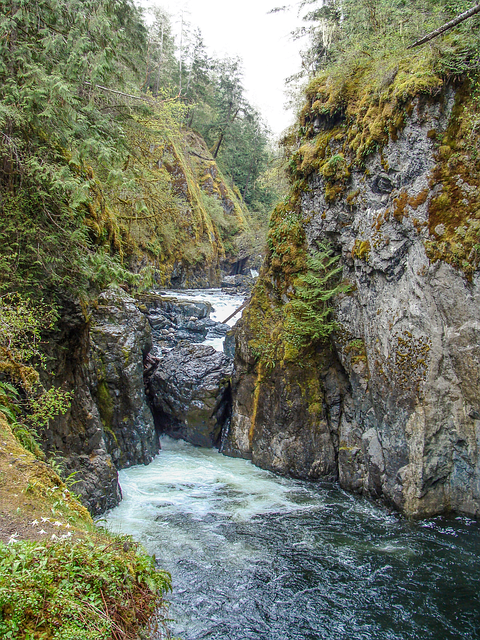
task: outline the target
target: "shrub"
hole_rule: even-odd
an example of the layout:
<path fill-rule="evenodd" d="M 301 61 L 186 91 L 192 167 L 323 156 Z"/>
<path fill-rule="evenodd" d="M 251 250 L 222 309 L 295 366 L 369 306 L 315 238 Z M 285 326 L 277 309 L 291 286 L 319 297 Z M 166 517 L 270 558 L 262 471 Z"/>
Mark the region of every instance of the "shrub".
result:
<path fill-rule="evenodd" d="M 0 637 L 5 638 L 17 638 L 21 640 L 106 640 L 121 638 L 125 640 L 137 639 L 139 631 L 146 627 L 153 633 L 165 623 L 161 611 L 165 606 L 162 595 L 172 587 L 169 573 L 156 571 L 154 562 L 137 544 L 122 538 L 107 539 L 99 544 L 92 539 L 60 540 L 45 543 L 31 542 L 18 542 L 8 545 L 0 544 Z"/>

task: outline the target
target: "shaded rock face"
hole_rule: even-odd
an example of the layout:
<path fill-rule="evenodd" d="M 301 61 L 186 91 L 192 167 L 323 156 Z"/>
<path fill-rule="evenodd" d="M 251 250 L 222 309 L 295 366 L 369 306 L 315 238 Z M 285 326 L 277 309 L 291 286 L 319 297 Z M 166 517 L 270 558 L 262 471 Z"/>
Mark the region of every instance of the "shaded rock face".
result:
<path fill-rule="evenodd" d="M 42 434 L 44 450 L 60 459 L 66 476 L 75 473 L 75 492 L 79 494 L 91 513 L 97 515 L 117 505 L 121 498 L 117 471 L 107 450 L 103 428 L 97 406 L 91 392 L 92 381 L 89 366 L 89 329 L 80 306 L 72 301 L 64 301 L 58 331 L 49 340 L 47 350 L 55 364 L 55 370 L 51 372 L 52 379 L 55 385 L 72 392 L 73 396 L 70 409 L 65 415 L 59 415 Z"/>
<path fill-rule="evenodd" d="M 283 475 L 312 480 L 321 479 L 338 480 L 337 464 L 339 443 L 338 431 L 340 415 L 340 405 L 349 388 L 349 383 L 333 350 L 318 351 L 307 367 L 302 363 L 287 366 L 281 363 L 269 371 L 258 366 L 248 344 L 254 337 L 248 324 L 242 318 L 236 328 L 235 365 L 232 381 L 232 419 L 223 443 L 222 452 L 229 456 L 249 458 L 256 465 Z"/>
<path fill-rule="evenodd" d="M 148 464 L 159 449 L 159 444 L 155 429 L 151 412 L 146 401 L 143 379 L 143 362 L 152 345 L 150 326 L 144 315 L 137 308 L 135 300 L 119 289 L 111 289 L 99 295 L 97 307 L 92 311 L 90 336 L 91 346 L 92 388 L 103 426 L 106 445 L 115 465 L 118 469 L 137 464 Z"/>
<path fill-rule="evenodd" d="M 345 279 L 353 285 L 352 293 L 336 300 L 336 314 L 342 328 L 327 347 L 318 347 L 315 366 L 310 366 L 307 373 L 279 363 L 269 377 L 261 374 L 249 351 L 250 329 L 244 324 L 237 333 L 232 422 L 225 450 L 282 473 L 307 477 L 337 477 L 343 488 L 382 499 L 408 514 L 421 517 L 450 510 L 480 516 L 480 460 L 477 449 L 480 436 L 480 279 L 477 272 L 470 283 L 463 274 L 445 263 L 429 261 L 424 245 L 429 241 L 428 200 L 442 188 L 431 183 L 436 149 L 428 131 L 444 132 L 452 107 L 454 94 L 447 94 L 444 102 L 415 109 L 400 137 L 368 160 L 367 171 L 352 171 L 350 191 L 356 197 L 325 201 L 323 177 L 314 175 L 301 199 L 307 243 L 313 251 L 318 241 L 329 239 L 342 258 Z M 315 402 L 310 396 L 316 383 L 318 387 Z"/>
<path fill-rule="evenodd" d="M 160 358 L 156 368 L 148 381 L 148 393 L 150 397 L 156 424 L 159 431 L 175 438 L 180 438 L 198 446 L 211 447 L 218 444 L 222 428 L 230 417 L 230 378 L 233 367 L 232 361 L 211 346 L 197 345 L 182 342 Z"/>
<path fill-rule="evenodd" d="M 57 417 L 43 435 L 44 449 L 60 458 L 66 474 L 76 472 L 74 488 L 94 516 L 117 505 L 121 499 L 117 468 L 151 461 L 159 447 L 152 416 L 145 397 L 143 379 L 143 360 L 151 345 L 150 328 L 144 315 L 136 308 L 134 300 L 119 289 L 111 289 L 99 296 L 97 308 L 91 312 L 90 326 L 86 321 L 80 306 L 70 301 L 66 302 L 62 310 L 58 333 L 51 337 L 48 350 L 55 362 L 54 380 L 56 385 L 73 392 L 72 404 L 66 415 Z"/>

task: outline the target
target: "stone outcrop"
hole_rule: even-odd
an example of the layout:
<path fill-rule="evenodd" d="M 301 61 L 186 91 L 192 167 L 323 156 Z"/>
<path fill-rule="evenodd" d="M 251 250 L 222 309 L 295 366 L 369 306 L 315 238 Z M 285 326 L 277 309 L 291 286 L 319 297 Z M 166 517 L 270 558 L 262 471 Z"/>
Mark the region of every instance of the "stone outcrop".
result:
<path fill-rule="evenodd" d="M 337 478 L 344 489 L 379 498 L 410 515 L 421 516 L 451 511 L 480 516 L 480 460 L 478 452 L 480 429 L 480 278 L 477 269 L 468 278 L 462 270 L 433 254 L 432 245 L 441 241 L 446 225 L 432 223 L 433 200 L 446 188 L 433 177 L 438 160 L 436 137 L 447 129 L 455 97 L 450 89 L 437 101 L 414 104 L 404 128 L 379 151 L 368 156 L 365 167 L 350 169 L 348 190 L 338 198 L 326 197 L 325 176 L 313 172 L 299 200 L 305 243 L 314 252 L 318 242 L 328 240 L 341 259 L 344 278 L 352 286 L 349 294 L 336 297 L 335 309 L 340 328 L 327 343 L 311 350 L 306 361 L 295 364 L 279 358 L 268 367 L 258 364 L 251 347 L 254 331 L 247 312 L 237 333 L 232 422 L 224 451 L 250 458 L 258 465 L 282 473 L 308 478 Z M 279 308 L 276 274 L 267 265 L 261 284 L 268 291 L 271 307 Z M 457 176 L 457 197 L 469 198 L 476 179 Z"/>
<path fill-rule="evenodd" d="M 71 406 L 66 415 L 59 415 L 42 435 L 45 450 L 50 453 L 54 452 L 63 467 L 65 476 L 75 472 L 75 491 L 80 495 L 92 514 L 97 515 L 118 504 L 121 498 L 117 469 L 131 464 L 148 463 L 158 450 L 158 442 L 151 413 L 145 398 L 143 382 L 143 359 L 151 344 L 150 328 L 144 316 L 135 306 L 135 300 L 116 287 L 101 294 L 88 322 L 80 305 L 71 301 L 65 301 L 61 313 L 58 332 L 49 339 L 48 354 L 56 365 L 45 384 L 52 382 L 73 394 Z"/>
<path fill-rule="evenodd" d="M 92 311 L 90 328 L 92 381 L 91 386 L 102 423 L 106 445 L 115 466 L 119 469 L 136 464 L 148 464 L 159 449 L 158 438 L 156 434 L 152 415 L 146 401 L 143 379 L 143 362 L 152 345 L 152 338 L 149 324 L 144 315 L 138 310 L 135 300 L 120 289 L 114 288 L 102 293 L 98 298 L 96 306 Z"/>
<path fill-rule="evenodd" d="M 182 341 L 187 341 L 193 343 L 200 343 L 207 338 L 223 337 L 231 327 L 213 320 L 209 318 L 212 308 L 209 302 L 195 302 L 182 300 L 171 296 L 149 294 L 142 297 L 140 307 L 146 315 L 152 329 L 153 341 L 156 348 L 170 348 Z"/>
<path fill-rule="evenodd" d="M 117 471 L 107 450 L 103 428 L 97 406 L 91 392 L 91 372 L 89 366 L 89 328 L 80 305 L 70 300 L 64 300 L 58 325 L 58 331 L 49 338 L 47 349 L 50 362 L 55 362 L 55 369 L 50 372 L 49 379 L 42 381 L 47 385 L 52 382 L 57 386 L 72 393 L 71 407 L 65 415 L 58 415 L 42 433 L 42 444 L 46 452 L 53 453 L 63 469 L 64 477 L 74 473 L 74 491 L 79 494 L 91 513 L 96 515 L 118 504 L 121 498 Z"/>
<path fill-rule="evenodd" d="M 196 345 L 182 342 L 166 353 L 158 360 L 157 367 L 149 379 L 148 390 L 151 401 L 157 429 L 175 438 L 180 438 L 198 446 L 211 447 L 218 444 L 221 431 L 230 416 L 230 380 L 233 364 L 223 353 L 217 352 L 212 346 Z"/>

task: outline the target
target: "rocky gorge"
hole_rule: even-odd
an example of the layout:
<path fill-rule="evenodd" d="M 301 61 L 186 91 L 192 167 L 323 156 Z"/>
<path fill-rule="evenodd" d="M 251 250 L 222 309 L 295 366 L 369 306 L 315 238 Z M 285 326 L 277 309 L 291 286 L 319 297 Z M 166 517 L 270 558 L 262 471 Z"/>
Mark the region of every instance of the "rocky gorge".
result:
<path fill-rule="evenodd" d="M 277 207 L 272 217 L 267 260 L 234 337 L 227 326 L 209 319 L 210 305 L 146 293 L 135 300 L 118 288 L 101 294 L 86 323 L 79 310 L 66 316 L 63 339 L 73 345 L 58 371 L 58 382 L 69 382 L 77 391 L 68 417 L 59 419 L 46 435 L 47 446 L 61 454 L 69 472 L 78 472 L 78 488 L 93 513 L 100 513 L 120 500 L 116 469 L 149 462 L 158 451 L 160 432 L 202 446 L 220 446 L 226 455 L 248 458 L 260 467 L 297 478 L 338 481 L 343 489 L 381 500 L 407 514 L 419 517 L 452 511 L 477 516 L 480 508 L 480 464 L 479 460 L 480 406 L 478 396 L 480 377 L 477 219 L 476 206 L 479 192 L 475 174 L 468 175 L 463 125 L 457 127 L 469 99 L 463 87 L 448 86 L 434 99 L 415 94 L 402 104 L 402 122 L 366 154 L 364 163 L 349 162 L 351 127 L 342 104 L 335 117 L 323 115 L 318 103 L 331 98 L 322 85 L 312 92 L 302 117 L 305 132 L 292 155 L 295 179 L 289 201 Z M 308 272 L 308 257 L 327 243 L 339 263 L 346 288 L 332 299 L 337 329 L 326 339 L 295 346 L 287 315 L 301 275 Z M 227 334 L 226 355 L 198 342 Z M 224 280 L 227 287 L 243 286 L 244 276 L 231 275 Z M 379 123 L 363 123 L 363 137 Z M 235 339 L 235 367 L 231 359 Z"/>
<path fill-rule="evenodd" d="M 222 429 L 230 417 L 231 403 L 230 382 L 233 366 L 232 359 L 210 346 L 198 344 L 206 338 L 223 338 L 231 327 L 209 318 L 213 306 L 207 302 L 189 302 L 170 295 L 148 294 L 135 299 L 120 288 L 114 287 L 102 293 L 91 308 L 86 322 L 81 309 L 74 307 L 64 315 L 61 331 L 50 338 L 50 350 L 56 357 L 57 367 L 55 373 L 57 383 L 74 391 L 71 407 L 66 415 L 59 416 L 43 435 L 47 448 L 64 468 L 66 475 L 74 473 L 76 481 L 75 487 L 92 514 L 97 515 L 114 506 L 121 500 L 117 470 L 133 465 L 150 463 L 159 450 L 159 435 L 164 433 L 201 446 L 218 446 Z M 58 346 L 68 343 L 68 351 Z"/>

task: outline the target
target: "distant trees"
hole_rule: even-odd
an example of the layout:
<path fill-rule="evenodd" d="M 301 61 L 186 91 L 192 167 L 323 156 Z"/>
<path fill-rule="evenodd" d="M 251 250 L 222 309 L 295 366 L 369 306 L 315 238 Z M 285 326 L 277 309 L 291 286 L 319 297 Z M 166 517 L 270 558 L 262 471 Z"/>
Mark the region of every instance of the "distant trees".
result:
<path fill-rule="evenodd" d="M 184 124 L 195 129 L 205 138 L 213 156 L 218 162 L 222 170 L 238 188 L 245 203 L 251 207 L 270 207 L 278 196 L 269 182 L 260 183 L 259 178 L 268 167 L 272 159 L 270 139 L 271 135 L 259 112 L 250 104 L 244 92 L 242 63 L 238 58 L 214 58 L 208 54 L 199 28 L 193 29 L 183 13 L 179 18 L 180 33 L 175 44 L 170 16 L 160 9 L 154 9 L 154 20 L 149 30 L 148 43 L 148 67 L 145 87 L 155 95 L 162 91 L 166 95 L 177 96 L 186 106 Z"/>

